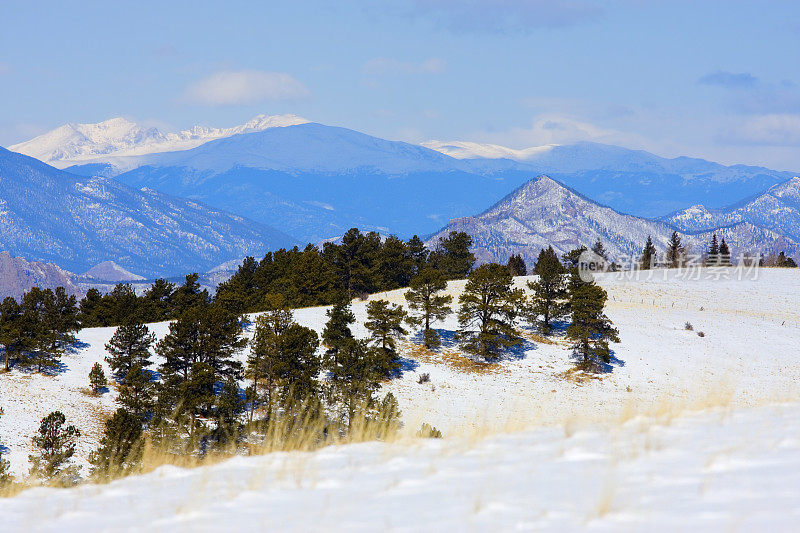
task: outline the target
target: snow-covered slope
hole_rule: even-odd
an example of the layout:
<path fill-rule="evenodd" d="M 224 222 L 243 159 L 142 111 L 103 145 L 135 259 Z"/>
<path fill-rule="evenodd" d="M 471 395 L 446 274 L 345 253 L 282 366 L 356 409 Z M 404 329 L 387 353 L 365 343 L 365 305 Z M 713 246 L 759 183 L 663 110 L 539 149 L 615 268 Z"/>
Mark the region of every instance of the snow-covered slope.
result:
<path fill-rule="evenodd" d="M 144 277 L 133 273 L 126 270 L 113 261 L 105 261 L 94 266 L 83 274 L 84 277 L 91 278 L 99 281 L 114 282 L 141 281 L 145 279 Z"/>
<path fill-rule="evenodd" d="M 709 209 L 702 205 L 696 205 L 668 216 L 663 220 L 685 231 L 699 231 L 720 226 L 733 224 L 744 221 L 781 233 L 795 240 L 800 240 L 800 177 L 794 177 L 787 181 L 772 187 L 765 192 L 755 197 L 722 209 Z"/>
<path fill-rule="evenodd" d="M 53 289 L 60 286 L 65 288 L 68 295 L 82 296 L 82 291 L 76 283 L 74 274 L 63 270 L 53 263 L 30 262 L 20 257 L 13 257 L 6 251 L 0 251 L 0 299 L 10 296 L 17 297 L 34 287 Z"/>
<path fill-rule="evenodd" d="M 610 374 L 582 380 L 565 372 L 572 368 L 569 347 L 558 334 L 550 344 L 533 340 L 486 372 L 455 365 L 459 354 L 450 341 L 458 321 L 452 316 L 439 326 L 447 342 L 442 353 L 427 354 L 411 349 L 410 338 L 400 343 L 407 370 L 383 386 L 397 396 L 409 437 L 424 420 L 443 430 L 445 439 L 432 441 L 402 439 L 394 443 L 368 443 L 328 448 L 312 453 L 277 453 L 262 457 L 238 457 L 218 465 L 189 470 L 168 467 L 101 486 L 85 486 L 72 490 L 34 489 L 0 502 L 6 530 L 165 529 L 268 528 L 282 530 L 455 530 L 578 529 L 668 531 L 746 529 L 793 530 L 798 520 L 800 452 L 800 375 L 795 354 L 800 335 L 800 270 L 763 268 L 755 279 L 716 279 L 714 273 L 687 279 L 675 271 L 653 271 L 651 278 L 633 281 L 602 274 L 598 282 L 610 293 L 606 312 L 620 330 L 621 343 L 613 345 L 616 362 Z M 103 345 L 114 332 L 113 327 L 82 330 L 78 338 L 86 345 L 64 357 L 67 370 L 53 377 L 14 372 L 0 375 L 3 390 L 0 432 L 15 474 L 24 473 L 31 435 L 42 416 L 57 407 L 83 432 L 78 445 L 79 465 L 98 443 L 102 418 L 114 408 L 115 389 L 99 398 L 81 393 L 95 360 L 105 366 Z M 324 323 L 326 307 L 296 310 L 297 321 L 319 331 Z M 352 305 L 359 323 L 354 333 L 363 337 L 366 301 Z M 402 289 L 370 297 L 404 303 Z M 465 282 L 450 282 L 448 292 L 457 297 Z M 150 326 L 160 338 L 168 331 L 165 323 Z M 418 383 L 422 373 L 430 374 L 430 382 Z M 519 287 L 531 278 L 517 278 Z M 696 331 L 683 328 L 688 320 Z"/>
<path fill-rule="evenodd" d="M 294 240 L 278 230 L 187 200 L 173 197 L 150 190 L 135 190 L 107 178 L 82 178 L 53 168 L 35 159 L 0 148 L 0 248 L 30 260 L 52 262 L 73 272 L 82 272 L 103 261 L 113 261 L 127 270 L 146 277 L 154 277 L 187 273 L 193 271 L 203 272 L 224 261 L 246 255 L 260 255 L 271 249 L 294 244 Z"/>
<path fill-rule="evenodd" d="M 244 124 L 228 128 L 218 128 L 202 126 L 195 126 L 186 130 L 164 133 L 155 128 L 148 128 L 122 118 L 114 118 L 95 124 L 69 123 L 25 142 L 10 146 L 10 150 L 34 157 L 62 169 L 78 162 L 104 162 L 110 157 L 146 154 L 190 149 L 211 140 L 250 132 L 305 123 L 309 121 L 296 115 L 266 115 L 262 114 L 255 117 Z"/>
<path fill-rule="evenodd" d="M 520 254 L 530 266 L 541 249 L 551 245 L 561 254 L 582 245 L 590 247 L 600 238 L 610 257 L 619 259 L 638 257 L 649 234 L 660 252 L 665 249 L 674 228 L 662 221 L 650 220 L 623 214 L 594 202 L 546 176 L 540 176 L 519 188 L 480 215 L 455 219 L 428 240 L 432 247 L 442 237 L 453 231 L 463 231 L 472 236 L 476 255 L 480 262 L 496 261 L 505 262 L 511 254 Z M 705 249 L 713 231 L 730 243 L 735 254 L 745 252 L 785 250 L 793 255 L 798 251 L 797 242 L 775 232 L 744 222 L 722 227 L 703 228 L 703 232 L 682 233 L 683 240 L 698 253 Z"/>

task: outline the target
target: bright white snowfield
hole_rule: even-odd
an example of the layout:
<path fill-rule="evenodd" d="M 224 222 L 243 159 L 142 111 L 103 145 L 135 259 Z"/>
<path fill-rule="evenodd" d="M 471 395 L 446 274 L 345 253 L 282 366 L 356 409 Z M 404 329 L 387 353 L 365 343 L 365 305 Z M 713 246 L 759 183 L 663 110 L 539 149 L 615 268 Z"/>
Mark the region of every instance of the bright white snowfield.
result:
<path fill-rule="evenodd" d="M 618 365 L 599 379 L 580 379 L 568 372 L 573 366 L 563 338 L 550 345 L 533 341 L 486 372 L 469 371 L 453 347 L 431 356 L 404 344 L 405 374 L 384 386 L 398 397 L 406 426 L 397 442 L 337 446 L 310 453 L 279 453 L 257 457 L 238 457 L 216 465 L 187 470 L 169 467 L 102 486 L 84 485 L 74 489 L 35 488 L 0 502 L 3 531 L 174 530 L 184 531 L 234 529 L 313 531 L 326 530 L 368 531 L 561 530 L 796 530 L 800 514 L 800 272 L 795 269 L 761 269 L 756 280 L 683 280 L 656 270 L 651 280 L 625 281 L 604 277 L 600 282 L 609 293 L 607 313 L 619 330 L 622 342 L 614 347 Z M 78 336 L 86 346 L 62 358 L 68 369 L 54 378 L 14 372 L 0 376 L 0 436 L 15 475 L 26 472 L 29 440 L 44 415 L 58 408 L 83 432 L 79 449 L 81 460 L 97 445 L 103 414 L 112 411 L 114 391 L 96 399 L 81 392 L 92 364 L 106 356 L 103 346 L 113 333 L 113 327 L 83 330 Z M 325 307 L 296 310 L 296 320 L 320 331 L 325 321 Z M 421 440 L 412 436 L 424 420 L 443 431 L 445 439 Z M 403 290 L 372 296 L 404 303 Z M 365 302 L 353 304 L 359 324 L 365 319 Z M 441 328 L 451 333 L 458 325 L 452 316 Z M 457 296 L 464 282 L 452 282 L 449 290 Z M 151 327 L 161 337 L 166 331 L 166 323 Z M 430 373 L 430 383 L 418 384 L 420 373 Z"/>

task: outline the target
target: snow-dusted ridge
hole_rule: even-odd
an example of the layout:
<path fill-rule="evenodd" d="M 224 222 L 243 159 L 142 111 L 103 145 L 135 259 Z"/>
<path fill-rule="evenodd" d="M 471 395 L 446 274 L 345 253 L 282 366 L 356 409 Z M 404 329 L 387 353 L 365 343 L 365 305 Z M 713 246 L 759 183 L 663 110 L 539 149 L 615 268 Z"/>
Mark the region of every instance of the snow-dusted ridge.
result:
<path fill-rule="evenodd" d="M 307 119 L 294 114 L 274 115 L 261 114 L 243 124 L 227 128 L 210 127 L 197 125 L 177 132 L 161 132 L 158 128 L 144 126 L 120 117 L 93 124 L 69 123 L 27 141 L 9 147 L 10 150 L 34 157 L 59 168 L 64 168 L 76 163 L 102 162 L 111 157 L 131 156 L 191 149 L 211 140 L 278 127 L 309 123 Z"/>

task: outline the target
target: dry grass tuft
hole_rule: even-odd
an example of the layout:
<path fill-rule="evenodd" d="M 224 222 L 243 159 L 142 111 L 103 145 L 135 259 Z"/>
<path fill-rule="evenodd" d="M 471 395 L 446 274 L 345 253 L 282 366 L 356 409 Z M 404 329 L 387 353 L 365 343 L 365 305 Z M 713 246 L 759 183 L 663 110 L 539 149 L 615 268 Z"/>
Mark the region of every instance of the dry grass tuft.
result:
<path fill-rule="evenodd" d="M 466 373 L 491 374 L 497 374 L 507 371 L 502 366 L 497 363 L 492 363 L 474 360 L 462 354 L 455 350 L 443 349 L 438 352 L 429 350 L 423 345 L 408 342 L 402 343 L 404 355 L 418 361 L 433 364 L 444 364 L 456 371 Z"/>
<path fill-rule="evenodd" d="M 577 367 L 572 367 L 563 372 L 556 374 L 556 377 L 576 384 L 583 384 L 602 380 L 602 375 L 595 373 L 586 371 L 576 366 Z"/>

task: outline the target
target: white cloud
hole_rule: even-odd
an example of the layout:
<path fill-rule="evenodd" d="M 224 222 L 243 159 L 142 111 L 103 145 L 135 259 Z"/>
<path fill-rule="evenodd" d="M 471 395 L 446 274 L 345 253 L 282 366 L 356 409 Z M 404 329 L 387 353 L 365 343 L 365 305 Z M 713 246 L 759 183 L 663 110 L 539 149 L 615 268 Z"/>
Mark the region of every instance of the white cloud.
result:
<path fill-rule="evenodd" d="M 217 106 L 226 105 L 244 105 L 275 100 L 288 100 L 308 97 L 310 93 L 306 87 L 291 75 L 285 73 L 250 70 L 222 71 L 190 84 L 183 93 L 183 101 L 197 104 Z"/>
<path fill-rule="evenodd" d="M 795 146 L 800 145 L 800 114 L 768 114 L 746 118 L 718 135 L 717 140 L 725 143 L 746 145 L 781 146 Z"/>
<path fill-rule="evenodd" d="M 506 146 L 530 147 L 551 144 L 566 144 L 581 141 L 590 141 L 613 144 L 636 145 L 640 144 L 640 140 L 631 135 L 615 130 L 606 128 L 581 120 L 562 115 L 549 114 L 539 116 L 534 118 L 529 128 L 513 128 L 504 132 L 486 133 L 483 137 L 484 142 L 490 142 Z"/>
<path fill-rule="evenodd" d="M 446 63 L 443 59 L 434 57 L 426 59 L 420 62 L 401 61 L 391 58 L 382 57 L 373 59 L 366 62 L 363 67 L 364 72 L 371 75 L 400 75 L 423 74 L 439 74 L 445 70 Z"/>

